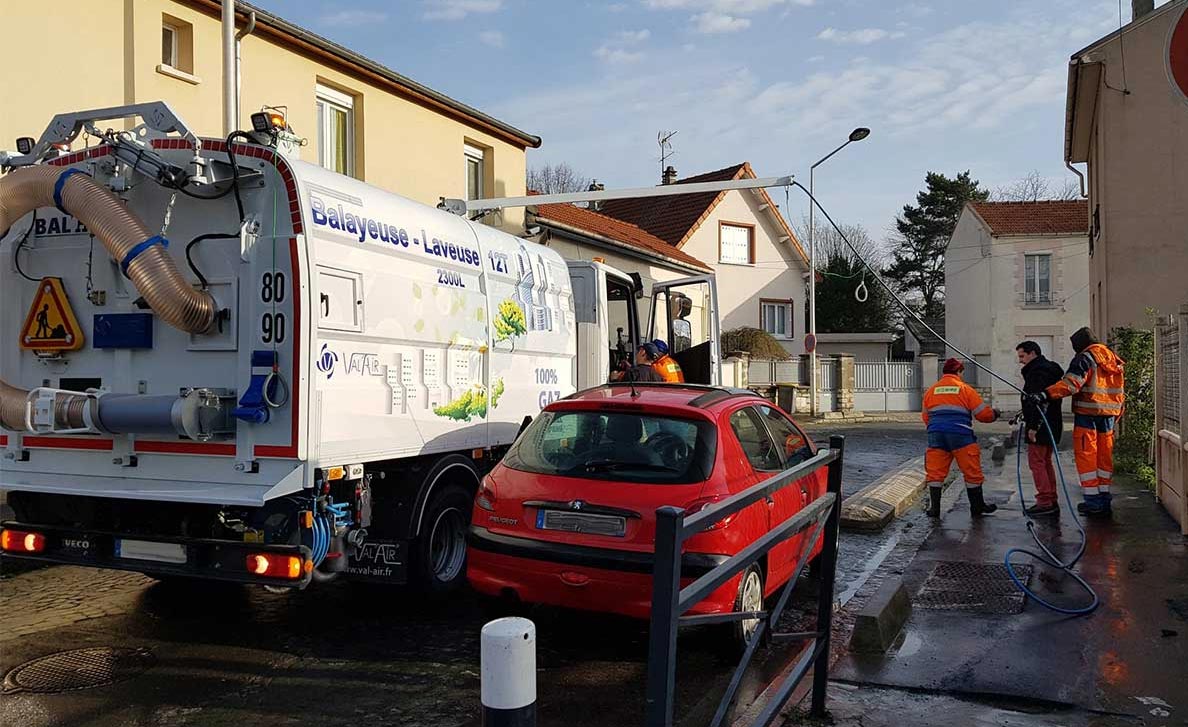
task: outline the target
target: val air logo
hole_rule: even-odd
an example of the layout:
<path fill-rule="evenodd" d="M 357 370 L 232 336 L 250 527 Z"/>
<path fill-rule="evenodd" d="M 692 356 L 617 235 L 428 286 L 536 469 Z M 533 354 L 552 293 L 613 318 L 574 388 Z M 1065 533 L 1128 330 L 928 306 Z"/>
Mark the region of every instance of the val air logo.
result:
<path fill-rule="evenodd" d="M 332 378 L 334 370 L 339 358 L 336 352 L 328 348 L 328 344 L 324 343 L 321 348 L 321 352 L 316 364 L 317 369 L 327 375 L 327 379 Z"/>

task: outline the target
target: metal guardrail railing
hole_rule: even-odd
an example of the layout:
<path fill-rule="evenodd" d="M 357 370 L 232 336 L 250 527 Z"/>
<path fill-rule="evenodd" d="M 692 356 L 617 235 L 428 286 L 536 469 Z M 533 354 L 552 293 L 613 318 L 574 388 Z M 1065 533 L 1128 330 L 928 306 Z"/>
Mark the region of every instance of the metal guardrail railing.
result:
<path fill-rule="evenodd" d="M 683 509 L 671 506 L 658 508 L 646 693 L 648 727 L 671 727 L 673 720 L 678 625 L 720 623 L 760 618 L 711 722 L 711 727 L 721 725 L 736 695 L 744 673 L 767 630 L 773 640 L 806 640 L 810 642 L 792 671 L 778 686 L 772 685 L 772 695 L 751 726 L 769 725 L 811 668 L 813 672 L 811 711 L 816 717 L 825 715 L 839 526 L 844 436 L 831 436 L 829 449 L 820 450 L 815 456 L 790 469 L 687 517 Z M 823 467 L 828 467 L 828 490 L 789 519 L 772 526 L 769 532 L 685 587 L 680 586 L 681 556 L 684 542 L 712 525 L 798 482 Z M 771 611 L 684 616 L 691 608 L 781 543 L 813 527 L 813 531 L 802 549 L 795 569 Z M 815 631 L 784 633 L 774 631 L 810 554 L 823 534 L 821 573 L 817 601 L 817 622 Z"/>

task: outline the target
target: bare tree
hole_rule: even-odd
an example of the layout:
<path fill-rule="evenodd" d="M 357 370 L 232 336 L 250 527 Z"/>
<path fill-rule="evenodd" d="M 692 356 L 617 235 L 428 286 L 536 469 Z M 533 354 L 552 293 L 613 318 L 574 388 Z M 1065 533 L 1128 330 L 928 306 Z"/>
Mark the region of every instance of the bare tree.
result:
<path fill-rule="evenodd" d="M 527 179 L 528 189 L 543 194 L 569 193 L 573 192 L 586 191 L 592 180 L 578 172 L 566 162 L 554 164 L 548 164 L 538 167 L 531 167 L 528 172 Z"/>
<path fill-rule="evenodd" d="M 991 197 L 993 201 L 1008 202 L 1028 202 L 1054 200 L 1074 200 L 1080 198 L 1080 187 L 1077 181 L 1066 178 L 1060 186 L 1054 186 L 1050 180 L 1042 176 L 1036 169 L 1024 177 L 1009 184 L 998 187 L 993 192 Z"/>
<path fill-rule="evenodd" d="M 862 225 L 843 223 L 839 224 L 841 231 L 857 251 L 857 256 L 838 232 L 826 221 L 818 217 L 814 220 L 816 229 L 815 238 L 818 268 L 825 266 L 829 260 L 838 258 L 848 261 L 855 261 L 858 254 L 876 270 L 881 270 L 886 263 L 887 255 L 885 248 L 873 239 Z M 807 248 L 809 237 L 809 224 L 807 214 L 799 223 L 794 225 L 794 230 L 801 243 Z"/>

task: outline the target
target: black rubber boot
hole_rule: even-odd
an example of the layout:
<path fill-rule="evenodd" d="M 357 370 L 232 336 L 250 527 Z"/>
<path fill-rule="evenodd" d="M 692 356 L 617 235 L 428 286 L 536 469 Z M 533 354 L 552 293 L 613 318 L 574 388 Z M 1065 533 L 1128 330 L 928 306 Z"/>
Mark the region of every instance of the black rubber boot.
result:
<path fill-rule="evenodd" d="M 939 518 L 941 514 L 941 498 L 943 491 L 943 486 L 929 485 L 930 506 L 927 511 L 927 516 L 935 518 Z"/>
<path fill-rule="evenodd" d="M 977 517 L 997 511 L 997 505 L 985 503 L 982 485 L 974 487 L 967 487 L 967 497 L 969 501 L 971 516 Z"/>

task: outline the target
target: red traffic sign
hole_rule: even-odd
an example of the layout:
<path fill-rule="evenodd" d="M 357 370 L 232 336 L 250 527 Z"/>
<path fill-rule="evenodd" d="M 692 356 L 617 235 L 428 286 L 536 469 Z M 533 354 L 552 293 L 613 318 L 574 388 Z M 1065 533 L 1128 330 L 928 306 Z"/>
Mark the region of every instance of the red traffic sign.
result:
<path fill-rule="evenodd" d="M 1188 8 L 1180 10 L 1180 15 L 1169 37 L 1167 56 L 1169 77 L 1183 99 L 1188 103 Z"/>
<path fill-rule="evenodd" d="M 816 349 L 817 340 L 815 335 L 810 333 L 805 336 L 805 340 L 804 344 L 806 352 L 812 353 Z"/>

